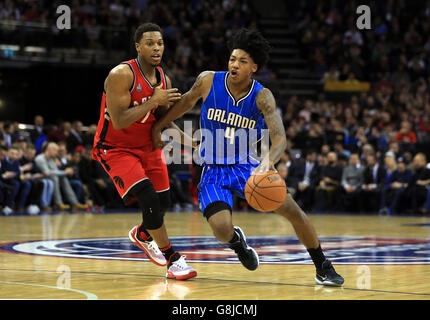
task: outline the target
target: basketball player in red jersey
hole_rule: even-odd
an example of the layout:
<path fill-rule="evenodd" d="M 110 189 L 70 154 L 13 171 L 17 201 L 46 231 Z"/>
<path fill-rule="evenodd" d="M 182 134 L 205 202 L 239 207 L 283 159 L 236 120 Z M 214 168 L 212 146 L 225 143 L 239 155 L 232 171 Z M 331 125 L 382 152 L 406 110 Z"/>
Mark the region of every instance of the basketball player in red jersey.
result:
<path fill-rule="evenodd" d="M 118 192 L 127 205 L 136 199 L 142 210 L 143 223 L 130 229 L 129 238 L 134 244 L 144 251 L 152 262 L 162 266 L 167 265 L 166 277 L 179 280 L 185 280 L 196 276 L 197 272 L 187 264 L 184 257 L 174 250 L 169 240 L 164 223 L 164 214 L 170 206 L 169 179 L 163 151 L 152 147 L 151 129 L 154 122 L 173 104 L 181 99 L 181 95 L 176 88 L 172 88 L 170 80 L 159 65 L 161 61 L 164 49 L 162 30 L 157 24 L 145 23 L 137 28 L 134 37 L 138 57 L 120 64 L 112 69 L 105 81 L 99 120 L 92 153 L 95 160 L 99 161 L 114 182 Z M 183 140 L 188 139 L 181 130 Z"/>

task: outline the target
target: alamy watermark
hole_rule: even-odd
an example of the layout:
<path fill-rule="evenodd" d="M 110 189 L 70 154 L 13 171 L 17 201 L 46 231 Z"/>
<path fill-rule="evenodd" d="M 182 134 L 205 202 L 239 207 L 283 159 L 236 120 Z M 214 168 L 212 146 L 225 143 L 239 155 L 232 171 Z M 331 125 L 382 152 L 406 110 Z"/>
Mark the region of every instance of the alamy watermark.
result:
<path fill-rule="evenodd" d="M 357 267 L 357 269 L 356 273 L 359 274 L 356 281 L 356 287 L 359 289 L 371 289 L 371 272 L 369 266 L 365 265 L 361 265 Z"/>
<path fill-rule="evenodd" d="M 357 7 L 356 13 L 360 15 L 357 19 L 356 23 L 357 29 L 361 30 L 366 29 L 370 30 L 371 28 L 371 10 L 369 6 L 365 5 L 361 5 Z"/>
<path fill-rule="evenodd" d="M 57 279 L 57 283 L 56 284 L 58 289 L 70 289 L 71 287 L 71 270 L 69 266 L 67 265 L 60 265 L 55 272 L 60 273 L 60 275 Z"/>
<path fill-rule="evenodd" d="M 235 164 L 240 163 L 245 164 L 258 164 L 264 159 L 268 157 L 270 139 L 269 138 L 269 129 L 248 129 L 233 127 L 219 128 L 212 130 L 201 128 L 193 132 L 192 127 L 192 121 L 184 121 L 184 134 L 197 142 L 197 146 L 192 150 L 190 144 L 183 146 L 178 143 L 181 139 L 181 135 L 178 130 L 171 128 L 164 130 L 162 134 L 163 140 L 171 142 L 163 148 L 166 164 L 188 164 L 205 162 L 207 164 L 213 164 L 217 163 L 228 164 Z M 183 151 L 187 150 L 192 153 L 192 157 L 183 157 Z"/>
<path fill-rule="evenodd" d="M 63 30 L 65 29 L 70 30 L 71 28 L 71 8 L 67 5 L 59 5 L 56 10 L 57 15 L 59 15 L 57 18 L 56 25 L 58 29 Z M 356 21 L 357 29 L 362 30 L 367 29 L 371 29 L 371 10 L 369 6 L 365 5 L 361 5 L 357 7 L 356 12 L 359 16 Z"/>
<path fill-rule="evenodd" d="M 60 15 L 58 16 L 56 21 L 56 25 L 58 29 L 63 30 L 65 29 L 70 30 L 71 28 L 71 10 L 69 6 L 65 5 L 61 5 L 57 7 L 56 12 L 56 13 Z"/>

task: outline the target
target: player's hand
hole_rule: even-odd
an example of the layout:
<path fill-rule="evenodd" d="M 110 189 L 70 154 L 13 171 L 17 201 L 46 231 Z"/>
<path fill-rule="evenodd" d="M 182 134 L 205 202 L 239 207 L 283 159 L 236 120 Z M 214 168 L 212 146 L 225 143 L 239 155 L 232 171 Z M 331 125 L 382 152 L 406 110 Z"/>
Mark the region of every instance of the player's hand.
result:
<path fill-rule="evenodd" d="M 168 106 L 177 102 L 181 99 L 181 93 L 179 93 L 177 88 L 168 89 L 166 90 L 162 89 L 162 84 L 161 84 L 156 87 L 155 88 L 152 96 L 151 99 L 155 99 L 158 104 L 164 106 Z"/>
<path fill-rule="evenodd" d="M 274 166 L 273 162 L 267 159 L 263 159 L 263 160 L 258 167 L 257 167 L 253 170 L 252 175 L 264 174 L 265 173 L 269 171 L 272 171 L 277 172 L 277 171 Z"/>
<path fill-rule="evenodd" d="M 5 179 L 7 179 L 14 178 L 17 174 L 16 172 L 12 171 L 5 171 L 7 172 L 3 173 L 2 177 Z"/>

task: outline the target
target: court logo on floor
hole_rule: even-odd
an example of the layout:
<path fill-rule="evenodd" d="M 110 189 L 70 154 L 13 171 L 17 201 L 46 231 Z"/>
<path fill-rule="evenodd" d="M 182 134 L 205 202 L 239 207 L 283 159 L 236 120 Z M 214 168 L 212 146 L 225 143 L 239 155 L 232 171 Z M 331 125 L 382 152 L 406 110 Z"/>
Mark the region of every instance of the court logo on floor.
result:
<path fill-rule="evenodd" d="M 430 264 L 430 239 L 377 237 L 355 237 L 343 236 L 341 237 L 320 237 L 321 244 L 327 257 L 337 264 Z M 120 260 L 149 261 L 145 254 L 130 242 L 127 237 L 121 238 L 101 238 L 54 240 L 46 240 L 0 244 L 0 251 L 47 256 L 93 259 Z M 310 257 L 302 244 L 293 236 L 247 236 L 248 244 L 255 248 L 259 255 L 261 264 L 312 264 Z M 187 257 L 188 262 L 227 263 L 239 263 L 236 254 L 213 237 L 207 236 L 184 236 L 182 237 L 171 237 L 172 242 L 177 250 Z"/>

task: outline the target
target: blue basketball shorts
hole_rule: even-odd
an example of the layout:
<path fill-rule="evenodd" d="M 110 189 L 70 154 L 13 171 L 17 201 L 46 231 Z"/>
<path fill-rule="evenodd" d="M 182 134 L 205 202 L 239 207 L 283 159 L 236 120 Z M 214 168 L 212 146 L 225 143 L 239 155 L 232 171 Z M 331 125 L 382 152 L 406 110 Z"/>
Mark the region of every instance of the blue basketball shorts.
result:
<path fill-rule="evenodd" d="M 200 182 L 198 186 L 198 198 L 200 210 L 204 213 L 207 206 L 217 201 L 223 201 L 230 207 L 230 211 L 233 207 L 233 194 L 241 198 L 245 199 L 244 191 L 246 183 L 251 174 L 258 164 L 244 164 L 222 165 L 214 165 L 204 165 Z"/>

